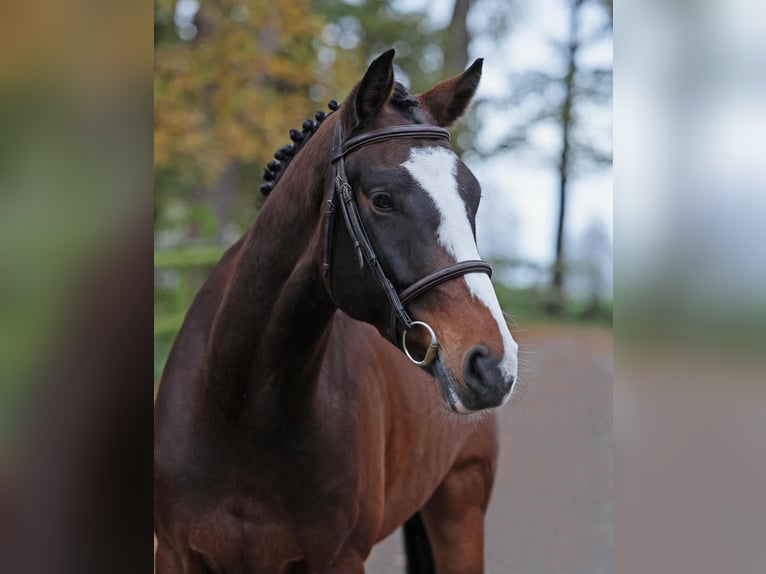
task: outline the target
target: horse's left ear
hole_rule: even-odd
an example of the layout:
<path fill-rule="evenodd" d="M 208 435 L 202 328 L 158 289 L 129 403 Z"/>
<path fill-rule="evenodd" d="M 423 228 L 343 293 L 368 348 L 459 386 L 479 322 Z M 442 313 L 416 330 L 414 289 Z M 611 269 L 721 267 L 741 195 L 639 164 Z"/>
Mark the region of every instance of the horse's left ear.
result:
<path fill-rule="evenodd" d="M 450 79 L 441 82 L 428 91 L 419 96 L 422 106 L 428 111 L 439 126 L 447 127 L 454 123 L 465 111 L 476 91 L 482 74 L 483 59 L 479 58 L 463 73 Z"/>
<path fill-rule="evenodd" d="M 393 89 L 394 83 L 393 60 L 395 53 L 395 49 L 390 49 L 382 54 L 371 63 L 363 78 L 357 87 L 354 95 L 355 125 L 363 124 L 370 118 L 376 115 L 390 97 Z"/>

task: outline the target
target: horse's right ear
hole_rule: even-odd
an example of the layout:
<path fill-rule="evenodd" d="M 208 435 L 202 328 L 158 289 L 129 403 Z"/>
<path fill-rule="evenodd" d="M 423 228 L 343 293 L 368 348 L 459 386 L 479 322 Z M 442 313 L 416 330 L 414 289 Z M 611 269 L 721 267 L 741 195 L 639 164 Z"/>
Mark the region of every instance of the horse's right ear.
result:
<path fill-rule="evenodd" d="M 391 95 L 394 83 L 393 62 L 395 50 L 391 49 L 385 52 L 372 62 L 358 86 L 354 98 L 354 112 L 353 125 L 360 125 L 376 114 L 380 110 Z"/>
<path fill-rule="evenodd" d="M 482 72 L 483 59 L 479 58 L 464 73 L 439 83 L 427 92 L 418 97 L 430 113 L 438 126 L 449 127 L 463 114 L 474 95 L 478 87 Z"/>

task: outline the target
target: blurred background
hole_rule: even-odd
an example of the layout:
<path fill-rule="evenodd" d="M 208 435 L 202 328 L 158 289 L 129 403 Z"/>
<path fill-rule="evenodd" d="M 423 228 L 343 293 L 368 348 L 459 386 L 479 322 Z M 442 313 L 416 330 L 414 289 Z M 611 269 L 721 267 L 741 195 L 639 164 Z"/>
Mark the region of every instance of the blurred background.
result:
<path fill-rule="evenodd" d="M 289 142 L 287 134 L 332 99 L 342 100 L 377 55 L 394 46 L 397 78 L 415 94 L 461 72 L 476 58 L 485 58 L 483 78 L 472 109 L 454 128 L 452 142 L 482 184 L 482 201 L 477 218 L 479 252 L 494 265 L 494 284 L 521 348 L 520 378 L 529 390 L 520 403 L 502 411 L 502 458 L 487 527 L 488 572 L 606 574 L 611 568 L 611 488 L 612 154 L 612 2 L 600 0 L 372 0 L 267 2 L 263 0 L 155 0 L 154 150 L 155 156 L 155 381 L 159 378 L 170 346 L 194 295 L 224 250 L 243 234 L 258 215 L 262 169 L 277 148 Z M 405 571 L 399 531 L 375 549 L 366 569 L 372 574 Z"/>

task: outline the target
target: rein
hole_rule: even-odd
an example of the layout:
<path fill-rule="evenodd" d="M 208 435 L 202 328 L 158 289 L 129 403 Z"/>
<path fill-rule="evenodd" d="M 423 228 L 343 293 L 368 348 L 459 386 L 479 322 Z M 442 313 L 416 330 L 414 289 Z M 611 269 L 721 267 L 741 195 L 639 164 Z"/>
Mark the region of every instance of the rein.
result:
<path fill-rule="evenodd" d="M 418 366 L 426 366 L 436 359 L 439 345 L 435 332 L 429 325 L 421 321 L 413 321 L 404 305 L 437 285 L 469 273 L 482 272 L 492 277 L 492 267 L 482 260 L 463 261 L 441 269 L 420 279 L 399 293 L 383 270 L 379 259 L 367 235 L 353 192 L 346 175 L 344 160 L 346 156 L 364 146 L 399 138 L 438 139 L 449 139 L 449 132 L 443 128 L 421 125 L 399 125 L 372 131 L 343 141 L 342 121 L 338 120 L 335 126 L 331 160 L 334 167 L 333 190 L 328 201 L 325 216 L 323 275 L 329 292 L 332 298 L 332 284 L 331 279 L 333 243 L 332 238 L 334 215 L 339 205 L 349 234 L 360 259 L 369 266 L 375 279 L 385 293 L 393 312 L 393 331 L 395 335 L 397 320 L 402 328 L 402 347 L 407 357 Z M 416 360 L 407 349 L 406 334 L 415 327 L 421 327 L 428 332 L 431 340 L 423 360 Z"/>

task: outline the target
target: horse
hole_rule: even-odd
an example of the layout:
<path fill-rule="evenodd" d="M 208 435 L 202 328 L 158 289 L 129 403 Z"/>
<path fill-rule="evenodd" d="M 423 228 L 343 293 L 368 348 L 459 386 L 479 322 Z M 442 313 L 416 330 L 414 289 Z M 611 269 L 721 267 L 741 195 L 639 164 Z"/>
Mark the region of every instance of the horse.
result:
<path fill-rule="evenodd" d="M 475 239 L 475 217 L 481 194 L 479 182 L 449 146 L 449 127 L 465 112 L 479 84 L 483 60 L 477 60 L 466 71 L 415 97 L 393 78 L 393 49 L 375 59 L 345 100 L 290 133 L 294 143 L 280 150 L 265 172 L 262 191 L 269 194 L 251 228 L 222 257 L 194 299 L 176 339 L 160 381 L 155 408 L 155 524 L 157 573 L 355 574 L 364 572 L 364 563 L 374 545 L 403 525 L 409 572 L 482 572 L 484 567 L 484 523 L 495 474 L 498 445 L 496 410 L 512 396 L 517 374 L 517 350 L 490 281 L 491 267 L 479 259 Z"/>

